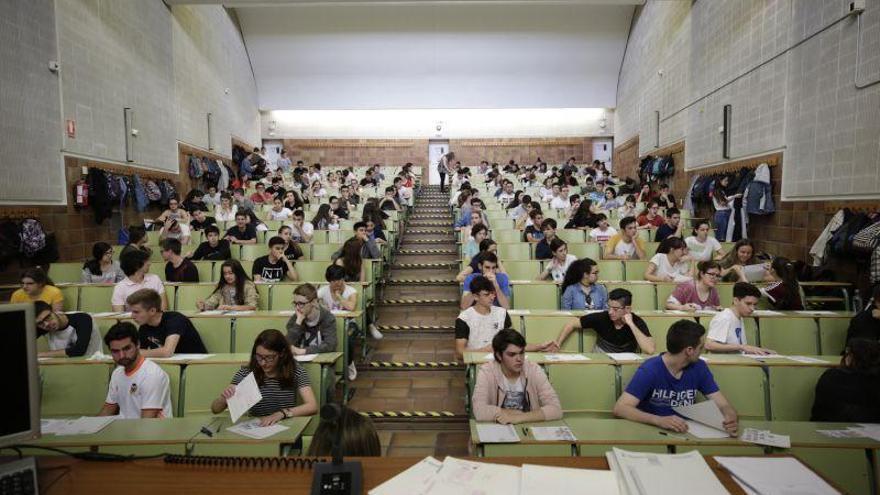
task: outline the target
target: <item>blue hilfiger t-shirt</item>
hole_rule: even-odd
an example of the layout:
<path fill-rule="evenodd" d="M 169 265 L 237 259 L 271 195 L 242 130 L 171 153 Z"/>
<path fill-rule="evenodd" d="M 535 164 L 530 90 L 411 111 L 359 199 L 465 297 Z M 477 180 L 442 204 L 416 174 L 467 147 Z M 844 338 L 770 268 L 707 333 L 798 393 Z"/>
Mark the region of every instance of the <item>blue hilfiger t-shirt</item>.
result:
<path fill-rule="evenodd" d="M 678 406 L 691 405 L 696 402 L 698 390 L 704 395 L 708 395 L 720 391 L 710 370 L 705 362 L 700 360 L 684 368 L 681 376 L 678 380 L 670 373 L 663 362 L 661 354 L 645 361 L 637 370 L 625 391 L 641 400 L 637 407 L 644 412 L 660 416 L 667 416 L 675 414 L 672 408 Z"/>

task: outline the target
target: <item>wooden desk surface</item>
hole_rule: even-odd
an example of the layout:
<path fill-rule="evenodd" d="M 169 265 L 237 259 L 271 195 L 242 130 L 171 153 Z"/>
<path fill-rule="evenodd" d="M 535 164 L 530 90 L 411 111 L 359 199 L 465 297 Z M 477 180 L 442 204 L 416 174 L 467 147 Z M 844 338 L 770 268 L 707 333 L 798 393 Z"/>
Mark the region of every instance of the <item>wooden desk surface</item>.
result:
<path fill-rule="evenodd" d="M 177 465 L 167 465 L 161 460 L 149 460 L 120 463 L 91 462 L 61 457 L 39 457 L 39 488 L 44 495 L 89 495 L 108 492 L 111 485 L 122 485 L 127 495 L 185 494 L 190 495 L 238 495 L 242 493 L 258 493 L 268 495 L 310 494 L 312 475 L 311 469 L 292 467 L 286 468 L 200 467 Z M 373 458 L 352 458 L 362 461 L 364 477 L 364 493 L 393 477 L 422 459 L 413 457 L 379 457 Z M 532 464 L 585 469 L 609 469 L 606 459 L 602 457 L 500 457 L 496 458 L 468 458 L 476 461 L 512 465 Z M 733 495 L 745 494 L 742 490 L 712 457 L 706 457 L 707 462 L 724 487 Z"/>
<path fill-rule="evenodd" d="M 279 443 L 291 444 L 296 442 L 313 417 L 300 417 L 287 419 L 280 423 L 290 428 L 266 439 L 254 439 L 226 431 L 232 424 L 229 414 L 221 416 L 196 416 L 162 419 L 123 419 L 115 420 L 98 433 L 86 435 L 46 435 L 35 441 L 34 444 L 62 448 L 104 446 L 159 445 L 174 444 L 248 444 Z M 216 432 L 211 438 L 199 432 L 204 425 Z M 249 419 L 245 416 L 241 421 Z"/>

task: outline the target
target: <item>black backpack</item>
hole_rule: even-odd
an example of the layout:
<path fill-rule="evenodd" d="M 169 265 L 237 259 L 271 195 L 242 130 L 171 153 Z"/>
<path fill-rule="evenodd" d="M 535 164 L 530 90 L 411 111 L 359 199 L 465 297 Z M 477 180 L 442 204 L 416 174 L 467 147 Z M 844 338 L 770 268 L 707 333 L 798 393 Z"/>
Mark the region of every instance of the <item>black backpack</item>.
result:
<path fill-rule="evenodd" d="M 865 260 L 864 254 L 858 250 L 853 248 L 853 237 L 865 228 L 874 223 L 870 216 L 864 213 L 855 214 L 848 209 L 844 209 L 844 222 L 833 234 L 827 246 L 828 252 L 832 255 L 839 257 L 846 257 L 858 260 Z"/>

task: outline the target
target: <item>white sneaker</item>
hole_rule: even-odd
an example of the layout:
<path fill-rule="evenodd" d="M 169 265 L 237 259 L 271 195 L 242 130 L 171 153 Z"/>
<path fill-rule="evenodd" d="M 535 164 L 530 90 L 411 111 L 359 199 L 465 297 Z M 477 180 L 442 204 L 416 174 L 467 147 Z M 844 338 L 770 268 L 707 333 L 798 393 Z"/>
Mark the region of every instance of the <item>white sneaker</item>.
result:
<path fill-rule="evenodd" d="M 383 334 L 379 331 L 375 324 L 372 324 L 372 323 L 368 326 L 370 334 L 375 340 L 380 340 L 383 338 Z"/>
<path fill-rule="evenodd" d="M 356 379 L 357 375 L 357 370 L 355 362 L 353 361 L 348 365 L 347 370 L 347 376 L 349 381 L 353 381 Z"/>

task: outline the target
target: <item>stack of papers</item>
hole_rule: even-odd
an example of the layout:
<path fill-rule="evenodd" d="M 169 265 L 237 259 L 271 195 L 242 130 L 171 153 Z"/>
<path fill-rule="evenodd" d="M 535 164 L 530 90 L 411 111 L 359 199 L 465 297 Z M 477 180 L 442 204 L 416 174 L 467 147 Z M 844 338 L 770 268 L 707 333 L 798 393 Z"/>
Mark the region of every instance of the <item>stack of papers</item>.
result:
<path fill-rule="evenodd" d="M 424 494 L 427 488 L 426 485 L 431 481 L 443 465 L 441 461 L 429 456 L 413 466 L 402 472 L 393 478 L 379 485 L 368 492 L 369 495 L 395 495 Z"/>
<path fill-rule="evenodd" d="M 703 495 L 720 495 L 728 493 L 700 454 L 694 450 L 685 454 L 660 454 L 641 452 L 632 452 L 614 448 L 612 452 L 606 453 L 606 457 L 617 478 L 620 492 L 629 495 L 677 495 L 685 492 Z"/>
<path fill-rule="evenodd" d="M 309 362 L 314 360 L 318 355 L 319 354 L 305 354 L 303 355 L 299 355 L 295 356 L 295 360 L 299 362 Z"/>
<path fill-rule="evenodd" d="M 746 492 L 761 495 L 791 494 L 808 495 L 835 495 L 839 493 L 814 472 L 794 458 L 788 457 L 725 457 L 715 456 L 716 461 L 731 474 L 733 478 Z"/>
<path fill-rule="evenodd" d="M 564 494 L 568 495 L 575 494 L 592 494 L 615 495 L 619 494 L 618 486 L 615 474 L 611 471 L 563 468 L 525 464 L 521 467 L 520 495 L 529 495 Z"/>
<path fill-rule="evenodd" d="M 617 361 L 638 361 L 643 360 L 641 356 L 635 353 L 627 352 L 621 353 L 606 353 L 609 357 Z"/>
<path fill-rule="evenodd" d="M 485 424 L 478 424 L 476 426 L 479 439 L 481 443 L 515 443 L 520 442 L 520 438 L 517 433 L 513 425 Z"/>
<path fill-rule="evenodd" d="M 59 436 L 74 435 L 84 435 L 97 433 L 115 420 L 120 416 L 110 416 L 90 417 L 84 416 L 77 419 L 62 419 L 60 420 L 46 419 L 41 420 L 41 434 L 54 434 Z"/>
<path fill-rule="evenodd" d="M 688 433 L 698 438 L 706 439 L 719 438 L 726 438 L 730 436 L 723 428 L 723 416 L 718 407 L 713 401 L 707 400 L 702 402 L 687 406 L 673 407 L 674 411 L 685 418 L 688 425 Z M 739 441 L 780 448 L 791 448 L 790 436 L 774 434 L 768 430 L 759 430 L 752 428 L 746 428 L 740 433 Z"/>
<path fill-rule="evenodd" d="M 739 438 L 742 441 L 762 445 L 780 448 L 791 448 L 790 436 L 784 435 L 774 434 L 768 430 L 760 430 L 751 428 L 744 429 Z"/>
<path fill-rule="evenodd" d="M 264 439 L 289 429 L 289 427 L 279 424 L 263 427 L 259 426 L 260 419 L 253 419 L 237 425 L 227 428 L 228 431 L 244 436 L 255 439 Z"/>

